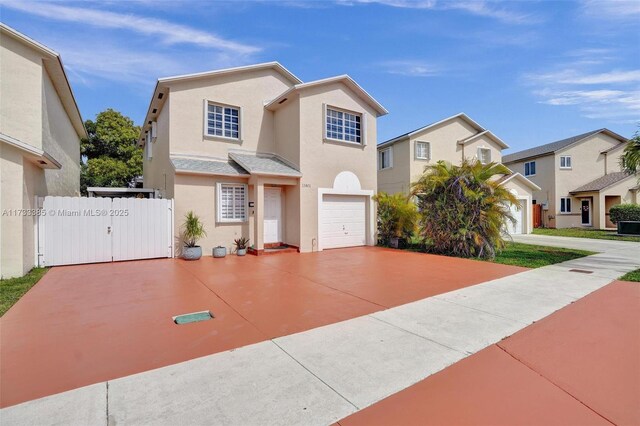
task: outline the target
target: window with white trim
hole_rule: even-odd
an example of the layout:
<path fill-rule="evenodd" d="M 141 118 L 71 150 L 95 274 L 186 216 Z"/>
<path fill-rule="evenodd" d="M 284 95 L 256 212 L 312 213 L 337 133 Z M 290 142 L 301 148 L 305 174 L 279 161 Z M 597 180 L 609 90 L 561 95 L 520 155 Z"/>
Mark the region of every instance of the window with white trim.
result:
<path fill-rule="evenodd" d="M 531 161 L 529 162 L 525 162 L 524 165 L 524 176 L 532 176 L 536 174 L 536 163 L 535 161 Z"/>
<path fill-rule="evenodd" d="M 246 184 L 217 183 L 217 216 L 218 222 L 245 222 L 247 219 L 247 212 L 248 190 Z"/>
<path fill-rule="evenodd" d="M 415 158 L 421 160 L 430 160 L 431 158 L 430 142 L 418 141 L 416 141 L 415 148 Z"/>
<path fill-rule="evenodd" d="M 391 168 L 393 164 L 392 161 L 392 147 L 391 147 L 378 151 L 378 166 L 379 170 L 383 170 L 386 169 Z"/>
<path fill-rule="evenodd" d="M 488 148 L 484 148 L 480 147 L 477 151 L 477 157 L 481 164 L 487 164 L 491 162 L 491 150 Z"/>
<path fill-rule="evenodd" d="M 357 143 L 362 143 L 362 115 L 339 110 L 328 107 L 326 109 L 326 127 L 325 132 L 326 138 L 343 141 Z"/>
<path fill-rule="evenodd" d="M 240 109 L 235 107 L 220 105 L 208 102 L 207 104 L 206 125 L 206 134 L 209 136 L 215 136 L 233 139 L 239 139 L 240 133 Z"/>
<path fill-rule="evenodd" d="M 560 212 L 563 213 L 571 213 L 571 198 L 567 197 L 562 197 L 560 200 Z"/>
<path fill-rule="evenodd" d="M 572 167 L 571 156 L 560 156 L 560 168 L 563 169 L 571 169 Z"/>

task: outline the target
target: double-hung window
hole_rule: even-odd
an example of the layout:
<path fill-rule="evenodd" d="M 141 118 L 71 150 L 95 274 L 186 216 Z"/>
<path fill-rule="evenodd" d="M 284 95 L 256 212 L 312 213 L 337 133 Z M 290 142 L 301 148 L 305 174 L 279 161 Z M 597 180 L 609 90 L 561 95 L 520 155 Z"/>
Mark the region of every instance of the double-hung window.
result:
<path fill-rule="evenodd" d="M 491 162 L 491 150 L 488 148 L 478 148 L 477 153 L 478 160 L 479 160 L 481 164 L 487 164 Z"/>
<path fill-rule="evenodd" d="M 218 183 L 217 186 L 217 208 L 217 216 L 218 222 L 245 222 L 247 219 L 247 208 L 248 192 L 246 184 L 226 183 Z"/>
<path fill-rule="evenodd" d="M 420 141 L 416 141 L 415 148 L 415 158 L 419 160 L 430 160 L 431 156 L 430 147 L 430 143 L 428 142 Z"/>
<path fill-rule="evenodd" d="M 567 197 L 562 197 L 560 200 L 560 212 L 563 213 L 571 213 L 571 198 Z"/>
<path fill-rule="evenodd" d="M 390 148 L 383 149 L 378 152 L 378 166 L 379 170 L 382 170 L 387 169 L 392 167 L 392 147 L 388 147 Z"/>
<path fill-rule="evenodd" d="M 570 169 L 572 168 L 571 157 L 572 156 L 560 156 L 560 168 L 563 169 Z"/>
<path fill-rule="evenodd" d="M 525 162 L 524 165 L 524 175 L 527 176 L 532 176 L 536 174 L 536 163 L 535 161 L 531 161 L 529 162 Z"/>
<path fill-rule="evenodd" d="M 325 120 L 326 124 L 325 134 L 327 139 L 330 139 L 355 143 L 361 144 L 363 136 L 362 133 L 362 115 L 339 110 L 327 107 Z"/>
<path fill-rule="evenodd" d="M 205 127 L 207 136 L 214 136 L 232 139 L 240 139 L 240 109 L 235 107 L 220 105 L 208 102 L 206 106 L 207 110 Z"/>

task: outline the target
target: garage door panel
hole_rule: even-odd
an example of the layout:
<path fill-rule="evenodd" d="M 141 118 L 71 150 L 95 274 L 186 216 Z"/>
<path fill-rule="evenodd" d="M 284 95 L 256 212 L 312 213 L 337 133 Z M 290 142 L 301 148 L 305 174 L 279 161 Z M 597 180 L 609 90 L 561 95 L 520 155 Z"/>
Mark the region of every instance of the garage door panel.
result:
<path fill-rule="evenodd" d="M 336 195 L 324 195 L 322 200 L 321 229 L 321 243 L 323 248 L 336 248 L 358 246 L 366 245 L 366 197 L 362 196 Z"/>

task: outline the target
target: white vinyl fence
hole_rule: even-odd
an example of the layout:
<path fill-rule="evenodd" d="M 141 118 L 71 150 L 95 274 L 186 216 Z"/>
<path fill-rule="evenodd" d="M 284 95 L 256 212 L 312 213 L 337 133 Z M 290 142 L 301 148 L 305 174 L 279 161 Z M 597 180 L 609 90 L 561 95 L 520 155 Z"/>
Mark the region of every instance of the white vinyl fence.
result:
<path fill-rule="evenodd" d="M 173 257 L 173 200 L 158 199 L 62 197 L 49 196 L 37 199 L 40 211 L 37 222 L 36 236 L 37 240 L 37 265 L 48 266 L 117 261 L 154 258 Z"/>

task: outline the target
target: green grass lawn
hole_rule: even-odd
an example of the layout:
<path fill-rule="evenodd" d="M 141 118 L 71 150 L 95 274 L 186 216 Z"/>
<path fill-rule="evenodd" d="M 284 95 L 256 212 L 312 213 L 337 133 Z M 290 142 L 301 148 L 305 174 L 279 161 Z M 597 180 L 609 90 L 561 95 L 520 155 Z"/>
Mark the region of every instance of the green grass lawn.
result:
<path fill-rule="evenodd" d="M 26 275 L 22 277 L 6 279 L 0 279 L 0 316 L 2 316 L 31 288 L 41 279 L 43 275 L 47 272 L 48 268 L 34 268 Z"/>
<path fill-rule="evenodd" d="M 500 253 L 496 257 L 492 262 L 497 263 L 532 268 L 536 268 L 554 264 L 594 254 L 594 252 L 580 250 L 516 243 L 508 243 L 505 249 Z"/>
<path fill-rule="evenodd" d="M 630 236 L 620 236 L 616 234 L 616 231 L 599 230 L 580 228 L 567 228 L 561 229 L 539 228 L 535 228 L 532 233 L 538 235 L 561 236 L 570 237 L 587 238 L 611 240 L 640 242 L 640 237 Z"/>
<path fill-rule="evenodd" d="M 640 282 L 640 269 L 636 269 L 638 270 L 632 271 L 630 272 L 621 277 L 620 280 L 625 281 Z"/>

